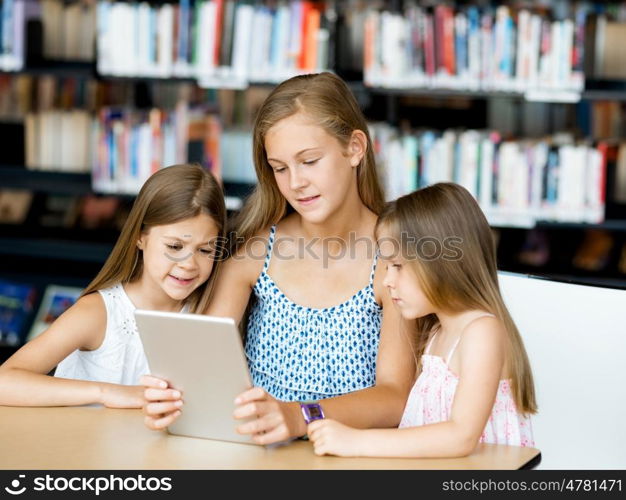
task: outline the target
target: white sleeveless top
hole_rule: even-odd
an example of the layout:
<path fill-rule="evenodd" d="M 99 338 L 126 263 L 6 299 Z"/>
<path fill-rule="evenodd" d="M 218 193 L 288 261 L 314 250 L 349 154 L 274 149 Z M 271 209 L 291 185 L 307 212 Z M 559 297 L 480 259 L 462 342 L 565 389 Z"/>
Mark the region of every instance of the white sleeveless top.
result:
<path fill-rule="evenodd" d="M 128 385 L 138 385 L 141 376 L 151 373 L 138 332 L 134 316 L 135 307 L 120 283 L 106 289 L 98 290 L 106 306 L 107 322 L 104 340 L 98 349 L 91 351 L 76 350 L 58 364 L 55 373 L 55 377 Z M 186 305 L 182 312 L 188 311 Z"/>

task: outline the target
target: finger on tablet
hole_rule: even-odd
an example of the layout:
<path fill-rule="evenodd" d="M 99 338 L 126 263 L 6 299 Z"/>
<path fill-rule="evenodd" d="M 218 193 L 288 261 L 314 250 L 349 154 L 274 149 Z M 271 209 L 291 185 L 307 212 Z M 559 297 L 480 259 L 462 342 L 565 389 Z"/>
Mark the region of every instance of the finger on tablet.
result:
<path fill-rule="evenodd" d="M 252 401 L 260 400 L 265 398 L 265 392 L 262 388 L 258 387 L 254 387 L 244 392 L 237 396 L 235 400 L 235 404 L 240 405 Z"/>
<path fill-rule="evenodd" d="M 146 400 L 151 401 L 173 401 L 181 399 L 182 395 L 178 390 L 167 389 L 167 390 L 149 388 L 144 391 L 144 396 Z"/>
<path fill-rule="evenodd" d="M 143 375 L 140 380 L 140 385 L 155 388 L 165 389 L 168 387 L 168 383 L 164 380 L 154 376 L 150 375 Z"/>
<path fill-rule="evenodd" d="M 267 404 L 259 401 L 255 401 L 236 407 L 233 413 L 234 419 L 240 419 L 247 418 L 255 416 L 264 416 L 267 412 Z"/>
<path fill-rule="evenodd" d="M 161 414 L 169 413 L 175 411 L 180 410 L 183 404 L 182 400 L 178 400 L 173 402 L 166 402 L 150 403 L 145 405 L 144 412 L 149 415 L 155 416 Z"/>
<path fill-rule="evenodd" d="M 236 428 L 237 432 L 241 434 L 256 434 L 270 432 L 276 428 L 278 424 L 276 420 L 273 415 L 267 415 L 263 417 L 253 420 L 240 425 Z"/>

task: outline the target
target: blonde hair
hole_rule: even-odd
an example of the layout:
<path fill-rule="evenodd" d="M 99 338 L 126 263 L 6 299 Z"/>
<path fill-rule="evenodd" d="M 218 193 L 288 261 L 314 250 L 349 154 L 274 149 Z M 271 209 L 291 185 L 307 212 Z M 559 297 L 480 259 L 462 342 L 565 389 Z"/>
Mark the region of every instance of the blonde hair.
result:
<path fill-rule="evenodd" d="M 278 189 L 273 172 L 267 160 L 265 145 L 266 133 L 279 121 L 302 111 L 329 134 L 338 140 L 343 147 L 347 146 L 355 130 L 360 130 L 365 134 L 367 142 L 367 151 L 357 168 L 357 180 L 359 196 L 364 204 L 377 215 L 384 207 L 384 196 L 376 171 L 373 148 L 366 121 L 354 97 L 343 80 L 336 75 L 326 72 L 324 73 L 303 75 L 294 77 L 283 82 L 275 88 L 261 106 L 255 119 L 253 135 L 253 155 L 258 184 L 247 200 L 234 222 L 239 244 L 245 243 L 260 230 L 281 220 L 288 212 L 287 202 Z"/>
<path fill-rule="evenodd" d="M 532 372 L 520 334 L 502 298 L 498 282 L 495 243 L 487 220 L 473 197 L 465 188 L 453 183 L 439 183 L 404 196 L 386 206 L 377 223 L 376 234 L 384 227 L 391 232 L 391 237 L 400 243 L 399 249 L 409 262 L 427 299 L 435 308 L 452 313 L 458 313 L 468 310 L 483 310 L 496 316 L 502 323 L 506 332 L 506 350 L 505 365 L 512 381 L 512 392 L 518 411 L 528 414 L 536 413 L 537 409 Z M 440 326 L 436 314 L 416 319 L 417 338 L 415 347 L 418 361 L 423 353 L 430 334 Z M 427 241 L 438 242 L 440 253 L 434 258 L 425 258 L 416 251 L 415 241 Z M 454 237 L 459 246 L 452 246 L 455 251 L 451 254 L 443 253 L 444 243 Z"/>
<path fill-rule="evenodd" d="M 99 273 L 83 292 L 81 296 L 121 283 L 136 281 L 142 275 L 143 265 L 142 254 L 136 244 L 143 232 L 154 226 L 170 224 L 202 214 L 210 215 L 218 229 L 218 242 L 224 240 L 225 233 L 226 211 L 222 189 L 211 173 L 196 164 L 182 164 L 172 166 L 159 170 L 144 183 L 135 201 L 114 248 Z M 220 259 L 216 259 L 209 279 L 192 293 L 187 300 L 192 312 L 203 311 L 209 303 L 220 266 Z"/>

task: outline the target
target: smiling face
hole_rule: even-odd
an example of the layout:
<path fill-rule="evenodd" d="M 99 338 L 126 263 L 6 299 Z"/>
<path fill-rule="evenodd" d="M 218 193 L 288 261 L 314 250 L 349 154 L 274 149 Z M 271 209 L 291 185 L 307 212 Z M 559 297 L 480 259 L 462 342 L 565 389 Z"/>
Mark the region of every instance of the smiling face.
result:
<path fill-rule="evenodd" d="M 341 207 L 349 198 L 351 194 L 358 196 L 356 184 L 356 168 L 364 155 L 364 146 L 357 130 L 347 148 L 342 147 L 338 140 L 329 134 L 321 127 L 314 124 L 304 113 L 300 112 L 278 122 L 270 128 L 265 137 L 265 146 L 268 162 L 272 168 L 278 188 L 289 204 L 306 220 L 319 223 L 325 221 Z"/>
<path fill-rule="evenodd" d="M 383 284 L 387 289 L 394 303 L 404 318 L 409 320 L 423 317 L 436 312 L 433 306 L 427 298 L 419 283 L 419 279 L 413 268 L 416 263 L 405 260 L 400 254 L 397 238 L 384 228 L 379 231 L 378 243 L 381 262 L 386 265 L 386 273 Z"/>
<path fill-rule="evenodd" d="M 218 230 L 212 218 L 204 213 L 172 224 L 152 226 L 147 232 L 143 233 L 137 245 L 143 251 L 143 272 L 140 280 L 145 282 L 155 289 L 159 289 L 172 299 L 178 301 L 183 301 L 209 278 L 214 264 L 214 255 L 215 245 L 211 244 L 218 235 Z"/>

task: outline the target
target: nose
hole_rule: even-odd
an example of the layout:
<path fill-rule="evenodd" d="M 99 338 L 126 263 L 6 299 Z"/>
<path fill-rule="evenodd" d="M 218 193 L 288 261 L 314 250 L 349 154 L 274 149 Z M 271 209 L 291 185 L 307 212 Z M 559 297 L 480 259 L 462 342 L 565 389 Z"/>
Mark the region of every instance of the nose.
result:
<path fill-rule="evenodd" d="M 197 260 L 197 254 L 193 252 L 190 251 L 188 255 L 177 263 L 178 267 L 182 268 L 183 269 L 195 269 L 197 266 L 196 258 Z"/>
<path fill-rule="evenodd" d="M 385 273 L 385 275 L 383 281 L 383 286 L 387 287 L 388 288 L 394 288 L 394 281 L 392 275 L 392 268 L 388 268 Z"/>
<path fill-rule="evenodd" d="M 295 191 L 300 189 L 306 186 L 308 182 L 307 181 L 305 176 L 303 176 L 301 170 L 296 166 L 290 170 L 290 188 Z"/>

